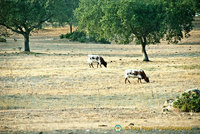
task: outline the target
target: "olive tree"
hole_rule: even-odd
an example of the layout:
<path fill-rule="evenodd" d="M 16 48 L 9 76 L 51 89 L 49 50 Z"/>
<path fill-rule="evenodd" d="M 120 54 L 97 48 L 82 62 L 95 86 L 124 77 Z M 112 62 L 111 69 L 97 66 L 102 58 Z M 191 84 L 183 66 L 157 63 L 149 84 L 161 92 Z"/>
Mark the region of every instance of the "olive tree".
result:
<path fill-rule="evenodd" d="M 12 30 L 12 31 L 17 33 L 23 35 L 24 39 L 24 45 L 25 51 L 30 52 L 29 41 L 30 32 L 37 28 L 40 28 L 41 26 L 44 22 L 49 20 L 53 15 L 51 12 L 53 6 L 53 0 L 52 1 L 48 0 L 0 0 L 0 24 L 8 29 Z"/>

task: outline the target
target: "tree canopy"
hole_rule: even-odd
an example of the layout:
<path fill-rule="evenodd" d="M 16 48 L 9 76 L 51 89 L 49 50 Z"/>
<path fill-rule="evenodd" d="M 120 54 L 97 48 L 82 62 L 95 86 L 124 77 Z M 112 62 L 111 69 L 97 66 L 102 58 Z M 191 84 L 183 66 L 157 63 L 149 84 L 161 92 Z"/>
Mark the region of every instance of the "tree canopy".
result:
<path fill-rule="evenodd" d="M 41 27 L 42 23 L 49 20 L 52 15 L 51 11 L 52 9 L 52 5 L 51 1 L 47 0 L 4 0 L 0 0 L 0 25 L 4 26 L 12 31 L 23 35 L 24 36 L 25 46 L 25 51 L 30 51 L 29 44 L 29 40 L 30 32 L 34 30 L 33 29 Z"/>
<path fill-rule="evenodd" d="M 108 0 L 80 0 L 79 6 L 76 10 L 76 15 L 79 22 L 79 26 L 84 29 L 90 33 L 94 33 L 98 35 L 97 37 L 102 37 L 110 40 L 110 41 L 114 40 L 120 43 L 127 44 L 134 41 L 142 46 L 142 51 L 144 55 L 143 61 L 149 61 L 145 48 L 147 44 L 152 44 L 159 43 L 161 39 L 165 39 L 169 41 L 169 43 L 176 43 L 182 39 L 184 34 L 187 38 L 192 28 L 192 21 L 195 13 L 194 8 L 192 4 L 189 0 Z"/>
<path fill-rule="evenodd" d="M 54 12 L 55 15 L 51 18 L 51 22 L 56 22 L 57 24 L 57 21 L 60 25 L 64 25 L 66 22 L 69 26 L 70 24 L 70 33 L 72 33 L 72 25 L 77 23 L 77 21 L 75 17 L 74 16 L 74 11 L 78 6 L 79 0 L 59 0 L 59 2 L 58 2 L 54 5 L 55 11 L 54 9 L 55 14 Z"/>

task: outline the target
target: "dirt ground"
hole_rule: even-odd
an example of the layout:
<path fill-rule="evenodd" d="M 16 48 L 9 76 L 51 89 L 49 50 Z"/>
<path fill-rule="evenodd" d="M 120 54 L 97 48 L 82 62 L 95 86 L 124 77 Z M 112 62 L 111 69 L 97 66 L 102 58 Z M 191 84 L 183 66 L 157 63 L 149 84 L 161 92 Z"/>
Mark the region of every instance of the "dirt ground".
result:
<path fill-rule="evenodd" d="M 31 34 L 30 43 L 31 53 L 23 53 L 23 37 L 15 35 L 7 39 L 7 43 L 0 43 L 0 132 L 5 133 L 36 133 L 40 132 L 47 133 L 115 133 L 114 128 L 117 124 L 121 125 L 124 133 L 130 133 L 126 128 L 130 128 L 129 124 L 133 123 L 135 127 L 148 127 L 156 129 L 160 127 L 167 128 L 174 127 L 182 129 L 198 129 L 193 133 L 199 132 L 200 124 L 200 114 L 191 112 L 187 113 L 181 112 L 176 109 L 171 109 L 165 113 L 162 110 L 164 102 L 168 99 L 174 99 L 187 89 L 200 88 L 200 30 L 195 30 L 191 32 L 191 37 L 182 41 L 177 45 L 169 45 L 164 42 L 160 44 L 147 46 L 147 52 L 151 62 L 142 62 L 141 46 L 133 44 L 127 45 L 82 43 L 73 42 L 63 39 L 59 39 L 59 35 L 67 32 L 67 28 L 56 28 L 39 31 L 37 34 Z M 137 83 L 137 79 L 131 79 L 131 84 L 124 84 L 124 71 L 127 69 L 143 69 L 150 78 L 150 83 Z M 108 63 L 108 68 L 89 68 L 87 61 L 87 54 L 100 54 Z M 186 134 L 193 131 L 185 131 Z"/>

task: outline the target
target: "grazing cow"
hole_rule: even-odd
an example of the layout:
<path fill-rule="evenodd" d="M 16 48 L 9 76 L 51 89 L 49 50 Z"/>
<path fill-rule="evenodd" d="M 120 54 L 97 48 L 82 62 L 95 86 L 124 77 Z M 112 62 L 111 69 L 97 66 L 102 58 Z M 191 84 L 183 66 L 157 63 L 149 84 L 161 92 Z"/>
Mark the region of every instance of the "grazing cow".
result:
<path fill-rule="evenodd" d="M 93 64 L 95 61 L 97 64 L 97 69 L 99 64 L 101 68 L 102 67 L 101 64 L 103 64 L 106 68 L 107 66 L 107 62 L 105 62 L 103 58 L 101 56 L 97 55 L 88 55 L 88 61 L 90 68 L 93 67 L 94 69 Z"/>
<path fill-rule="evenodd" d="M 138 78 L 138 82 L 142 83 L 141 82 L 141 79 L 143 79 L 148 83 L 149 82 L 149 78 L 148 78 L 143 70 L 139 69 L 138 70 L 136 69 L 127 69 L 125 72 L 125 85 L 126 83 L 127 79 L 130 84 L 130 82 L 128 78 Z"/>

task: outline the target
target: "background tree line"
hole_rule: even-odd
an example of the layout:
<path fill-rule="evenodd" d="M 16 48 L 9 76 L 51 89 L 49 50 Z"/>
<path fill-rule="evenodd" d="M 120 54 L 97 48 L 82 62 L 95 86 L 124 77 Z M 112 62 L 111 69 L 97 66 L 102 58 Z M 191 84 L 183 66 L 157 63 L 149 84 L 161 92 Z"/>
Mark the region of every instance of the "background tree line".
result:
<path fill-rule="evenodd" d="M 29 39 L 30 34 L 33 30 L 41 27 L 43 23 L 47 22 L 56 23 L 63 25 L 67 23 L 70 27 L 70 32 L 72 32 L 72 27 L 74 24 L 78 24 L 78 29 L 86 31 L 89 36 L 97 39 L 104 38 L 110 41 L 114 41 L 118 43 L 127 44 L 133 41 L 141 45 L 143 56 L 144 54 L 144 61 L 149 61 L 145 45 L 159 43 L 163 38 L 171 43 L 176 43 L 184 37 L 189 37 L 189 33 L 192 29 L 192 23 L 195 13 L 200 13 L 200 0 L 59 0 L 61 1 L 53 0 L 0 0 L 0 25 L 24 36 L 24 50 L 30 52 Z"/>

